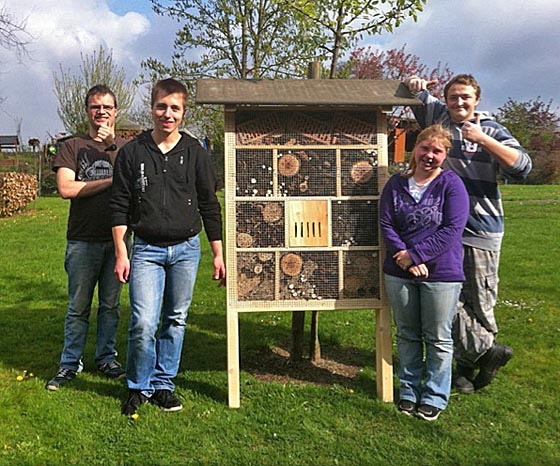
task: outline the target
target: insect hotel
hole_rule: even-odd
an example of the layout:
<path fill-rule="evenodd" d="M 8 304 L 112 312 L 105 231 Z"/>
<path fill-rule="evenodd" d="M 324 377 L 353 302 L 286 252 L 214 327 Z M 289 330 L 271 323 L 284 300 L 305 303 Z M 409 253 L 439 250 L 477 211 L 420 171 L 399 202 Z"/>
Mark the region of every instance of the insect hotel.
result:
<path fill-rule="evenodd" d="M 196 103 L 201 104 L 223 104 L 225 112 L 225 178 L 227 293 L 228 397 L 231 408 L 240 406 L 239 362 L 239 312 L 311 311 L 376 309 L 376 363 L 377 395 L 385 401 L 393 400 L 390 310 L 385 299 L 382 281 L 382 251 L 378 223 L 378 202 L 381 190 L 387 178 L 387 115 L 394 106 L 417 105 L 418 101 L 397 81 L 353 80 L 265 80 L 261 81 L 205 79 L 198 81 Z"/>

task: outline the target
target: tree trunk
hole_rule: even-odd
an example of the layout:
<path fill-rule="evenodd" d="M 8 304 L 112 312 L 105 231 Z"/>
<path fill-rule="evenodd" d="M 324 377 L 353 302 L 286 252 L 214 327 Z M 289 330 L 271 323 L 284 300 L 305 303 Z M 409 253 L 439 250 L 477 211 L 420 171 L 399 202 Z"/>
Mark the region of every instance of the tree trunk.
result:
<path fill-rule="evenodd" d="M 300 361 L 303 357 L 303 338 L 305 318 L 305 311 L 293 311 L 292 314 L 292 324 L 291 333 L 292 337 L 290 357 L 292 361 Z"/>

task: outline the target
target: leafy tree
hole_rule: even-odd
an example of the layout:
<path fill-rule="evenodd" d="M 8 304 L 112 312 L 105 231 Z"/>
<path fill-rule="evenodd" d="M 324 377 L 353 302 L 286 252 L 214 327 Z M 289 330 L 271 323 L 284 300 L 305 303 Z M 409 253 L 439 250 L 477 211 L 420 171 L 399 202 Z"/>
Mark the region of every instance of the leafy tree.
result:
<path fill-rule="evenodd" d="M 557 110 L 552 109 L 553 103 L 552 99 L 547 103 L 541 100 L 540 96 L 535 99 L 519 102 L 509 98 L 505 104 L 498 108 L 498 111 L 494 115 L 497 121 L 507 127 L 518 140 L 524 148 L 540 150 L 552 149 L 555 133 L 559 131 L 560 117 Z"/>
<path fill-rule="evenodd" d="M 144 62 L 144 66 L 157 75 L 171 74 L 188 82 L 202 77 L 261 78 L 271 78 L 301 75 L 307 64 L 314 56 L 314 46 L 305 23 L 290 15 L 285 9 L 284 0 L 177 0 L 173 1 L 151 0 L 155 13 L 175 18 L 183 24 L 176 36 L 171 68 L 164 65 L 158 60 L 151 58 Z M 198 57 L 190 60 L 185 56 L 192 55 L 194 50 L 200 52 Z"/>
<path fill-rule="evenodd" d="M 176 36 L 171 65 L 166 65 L 156 58 L 149 58 L 142 63 L 149 77 L 141 77 L 140 82 L 149 84 L 167 76 L 172 76 L 186 84 L 191 95 L 195 94 L 196 79 L 212 77 L 239 78 L 270 78 L 302 76 L 308 64 L 315 56 L 315 47 L 305 21 L 295 18 L 286 11 L 284 0 L 150 0 L 156 13 L 174 18 L 182 25 Z M 223 150 L 223 118 L 221 107 L 208 106 L 198 107 L 191 100 L 186 112 L 187 127 L 195 134 L 207 137 L 216 157 L 216 162 L 221 162 L 220 156 Z"/>
<path fill-rule="evenodd" d="M 437 63 L 436 67 L 432 68 L 421 62 L 420 57 L 406 51 L 406 44 L 399 49 L 391 49 L 386 51 L 363 47 L 357 48 L 350 53 L 348 61 L 340 66 L 338 72 L 339 76 L 361 79 L 379 79 L 402 80 L 411 75 L 417 75 L 429 80 L 434 80 L 438 81 L 430 88 L 430 92 L 437 98 L 443 98 L 443 87 L 453 75 L 447 64 Z"/>
<path fill-rule="evenodd" d="M 88 121 L 85 109 L 85 96 L 90 88 L 98 84 L 103 84 L 109 87 L 114 93 L 117 100 L 119 111 L 116 122 L 116 126 L 126 118 L 126 114 L 132 103 L 136 90 L 136 84 L 127 82 L 125 70 L 117 66 L 113 61 L 112 51 L 108 52 L 100 45 L 100 49 L 91 56 L 81 54 L 80 75 L 71 75 L 69 71 L 65 72 L 60 64 L 60 74 L 53 73 L 54 85 L 54 91 L 59 103 L 57 112 L 67 131 L 75 135 L 87 134 L 88 128 Z"/>
<path fill-rule="evenodd" d="M 533 184 L 556 184 L 560 182 L 560 116 L 557 109 L 553 109 L 553 101 L 543 102 L 539 96 L 535 99 L 519 102 L 509 98 L 507 102 L 499 108 L 494 115 L 499 122 L 508 128 L 524 148 L 528 149 L 533 161 L 533 168 L 526 182 Z"/>
<path fill-rule="evenodd" d="M 155 58 L 149 58 L 142 63 L 149 76 L 140 78 L 149 83 L 167 76 L 173 76 L 186 84 L 191 95 L 195 94 L 196 79 L 212 77 L 239 78 L 269 78 L 301 76 L 308 62 L 313 59 L 315 48 L 309 38 L 308 29 L 305 24 L 285 12 L 283 0 L 150 0 L 156 13 L 172 17 L 181 23 L 181 28 L 177 33 L 170 67 Z M 215 147 L 220 147 L 222 110 L 213 106 L 197 107 L 191 102 L 186 113 L 186 119 L 194 133 L 208 136 Z"/>
<path fill-rule="evenodd" d="M 391 32 L 405 20 L 411 18 L 416 21 L 418 13 L 422 11 L 426 0 L 286 0 L 286 4 L 301 17 L 306 18 L 313 24 L 315 33 L 314 42 L 330 60 L 329 78 L 336 77 L 339 61 L 343 54 L 354 46 L 365 35 L 375 35 L 386 31 Z M 323 31 L 329 32 L 326 40 L 322 38 Z"/>

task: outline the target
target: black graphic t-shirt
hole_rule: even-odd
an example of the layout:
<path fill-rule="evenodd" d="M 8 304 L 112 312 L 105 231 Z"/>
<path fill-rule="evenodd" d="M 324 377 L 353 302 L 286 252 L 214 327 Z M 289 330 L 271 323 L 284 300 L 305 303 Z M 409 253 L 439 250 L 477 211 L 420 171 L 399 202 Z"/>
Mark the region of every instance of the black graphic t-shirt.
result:
<path fill-rule="evenodd" d="M 68 140 L 63 143 L 53 162 L 53 171 L 65 167 L 75 172 L 77 181 L 91 181 L 109 178 L 113 176 L 113 166 L 115 153 L 105 152 L 105 144 L 93 140 L 88 136 Z M 111 212 L 109 208 L 109 202 L 111 195 L 111 188 L 92 196 L 71 199 L 68 222 L 67 235 L 67 240 L 90 241 L 112 241 L 111 226 Z M 127 141 L 122 138 L 116 137 L 115 142 L 120 149 Z"/>

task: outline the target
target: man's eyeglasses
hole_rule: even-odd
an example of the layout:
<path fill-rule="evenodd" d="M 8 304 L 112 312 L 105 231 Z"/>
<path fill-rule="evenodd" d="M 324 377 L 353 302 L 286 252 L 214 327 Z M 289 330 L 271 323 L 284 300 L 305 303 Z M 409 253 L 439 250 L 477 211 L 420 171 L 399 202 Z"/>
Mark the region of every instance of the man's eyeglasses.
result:
<path fill-rule="evenodd" d="M 108 112 L 111 112 L 115 107 L 111 105 L 91 105 L 87 108 L 92 111 L 96 111 L 95 112 L 104 110 Z"/>

